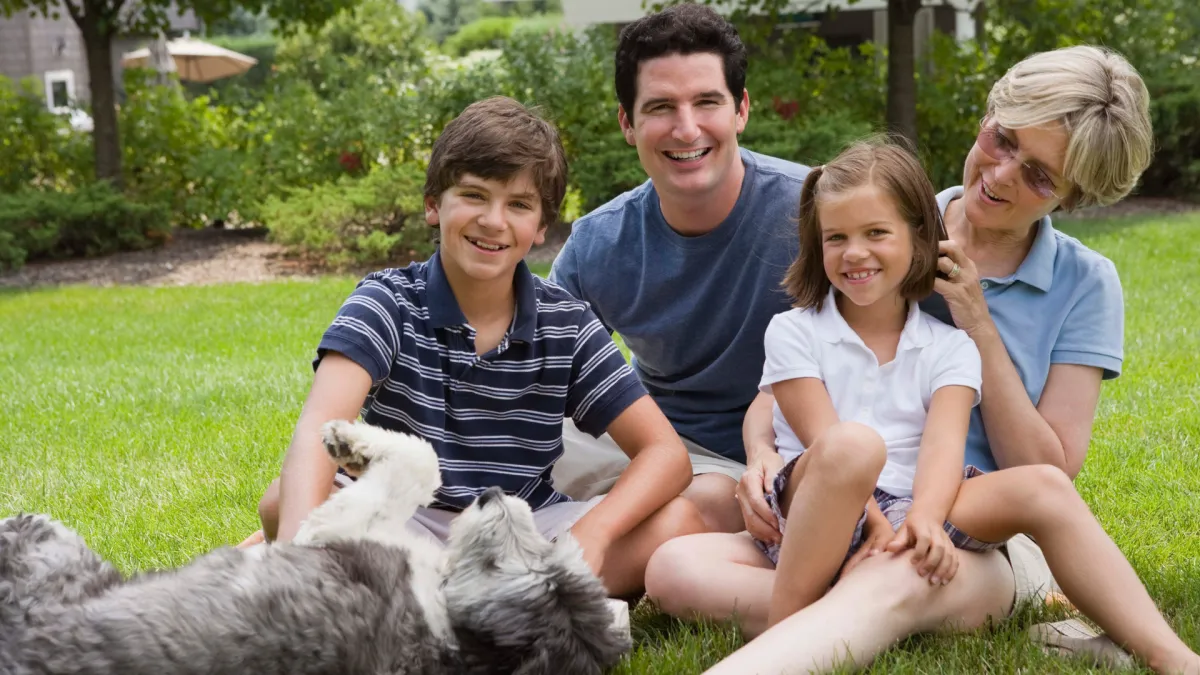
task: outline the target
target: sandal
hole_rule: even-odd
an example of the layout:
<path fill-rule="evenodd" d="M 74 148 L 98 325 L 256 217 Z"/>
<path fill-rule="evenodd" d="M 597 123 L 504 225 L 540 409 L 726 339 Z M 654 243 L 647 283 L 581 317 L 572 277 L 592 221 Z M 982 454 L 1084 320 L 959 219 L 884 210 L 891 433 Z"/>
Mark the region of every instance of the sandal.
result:
<path fill-rule="evenodd" d="M 1090 660 L 1094 665 L 1114 669 L 1132 668 L 1136 665 L 1132 657 L 1108 637 L 1078 619 L 1069 619 L 1057 622 L 1037 624 L 1030 628 L 1029 635 L 1036 642 L 1040 643 L 1046 653 L 1068 656 L 1077 656 Z"/>

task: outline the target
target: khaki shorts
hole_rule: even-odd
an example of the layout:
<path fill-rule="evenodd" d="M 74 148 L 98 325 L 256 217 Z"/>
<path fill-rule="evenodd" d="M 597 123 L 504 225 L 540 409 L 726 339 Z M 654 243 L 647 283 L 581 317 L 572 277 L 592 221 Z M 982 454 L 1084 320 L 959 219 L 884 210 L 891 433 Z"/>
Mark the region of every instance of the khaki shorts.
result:
<path fill-rule="evenodd" d="M 552 541 L 568 531 L 588 512 L 603 499 L 602 495 L 583 501 L 565 502 L 548 506 L 533 512 L 535 525 L 543 536 Z M 459 512 L 420 506 L 406 524 L 407 529 L 414 534 L 427 537 L 440 545 L 445 545 L 448 540 L 450 525 Z M 333 482 L 341 489 L 352 484 L 354 479 L 339 469 Z"/>
<path fill-rule="evenodd" d="M 597 438 L 578 429 L 571 420 L 564 421 L 563 434 L 564 453 L 552 470 L 552 481 L 557 490 L 577 500 L 587 500 L 607 493 L 630 462 L 628 457 L 607 433 Z M 746 465 L 713 452 L 686 439 L 682 439 L 692 462 L 693 475 L 720 473 L 738 482 L 746 469 Z"/>
<path fill-rule="evenodd" d="M 1014 575 L 1015 587 L 1015 598 L 1014 609 L 1025 601 L 1032 600 L 1040 604 L 1045 602 L 1048 594 L 1062 592 L 1048 567 L 1044 554 L 1034 541 L 1025 535 L 1019 535 L 1009 540 L 1000 550 L 1007 556 Z"/>

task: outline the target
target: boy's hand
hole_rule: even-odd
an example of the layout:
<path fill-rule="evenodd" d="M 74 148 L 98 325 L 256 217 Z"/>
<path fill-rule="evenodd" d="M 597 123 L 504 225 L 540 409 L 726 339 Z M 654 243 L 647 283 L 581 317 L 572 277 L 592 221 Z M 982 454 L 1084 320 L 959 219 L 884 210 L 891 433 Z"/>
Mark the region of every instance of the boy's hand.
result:
<path fill-rule="evenodd" d="M 841 573 L 842 577 L 847 574 L 862 561 L 877 554 L 883 553 L 896 534 L 886 517 L 881 515 L 873 517 L 868 517 L 864 527 L 862 544 L 859 548 L 844 565 Z"/>
<path fill-rule="evenodd" d="M 913 562 L 920 576 L 928 577 L 931 584 L 944 585 L 954 577 L 958 568 L 958 554 L 944 529 L 942 520 L 925 516 L 919 512 L 911 511 L 886 548 L 888 552 L 898 553 L 908 548 L 913 548 Z"/>

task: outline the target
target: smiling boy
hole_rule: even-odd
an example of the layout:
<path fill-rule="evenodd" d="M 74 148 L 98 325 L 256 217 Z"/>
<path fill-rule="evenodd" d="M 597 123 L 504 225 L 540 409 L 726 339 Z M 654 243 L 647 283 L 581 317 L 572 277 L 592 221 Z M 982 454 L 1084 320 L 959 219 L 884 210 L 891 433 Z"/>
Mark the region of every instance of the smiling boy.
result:
<path fill-rule="evenodd" d="M 678 496 L 690 480 L 686 449 L 587 305 L 531 273 L 522 258 L 557 218 L 565 190 L 567 169 L 561 144 L 554 127 L 511 99 L 495 97 L 471 105 L 443 131 L 432 149 L 424 193 L 426 221 L 440 230 L 439 249 L 429 260 L 368 275 L 348 298 L 318 345 L 314 379 L 277 481 L 268 490 L 259 507 L 266 539 L 289 541 L 309 512 L 353 477 L 339 472 L 324 451 L 317 431 L 327 420 L 363 418 L 367 423 L 424 437 L 438 453 L 443 482 L 431 507 L 420 509 L 408 525 L 414 532 L 445 542 L 451 520 L 489 486 L 498 486 L 530 503 L 540 531 L 551 540 L 569 531 L 581 545 L 585 559 L 615 597 L 640 591 L 649 554 L 667 539 L 704 528 L 696 508 Z M 631 460 L 630 467 L 606 497 L 576 502 L 556 489 L 549 476 L 562 451 L 563 418 L 593 436 L 608 433 Z"/>

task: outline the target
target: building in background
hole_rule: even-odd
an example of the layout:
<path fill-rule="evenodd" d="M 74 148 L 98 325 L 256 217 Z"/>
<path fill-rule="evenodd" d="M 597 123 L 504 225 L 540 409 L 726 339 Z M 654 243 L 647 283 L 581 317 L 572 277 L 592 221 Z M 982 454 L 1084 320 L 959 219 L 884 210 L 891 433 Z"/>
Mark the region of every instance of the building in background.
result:
<path fill-rule="evenodd" d="M 18 12 L 9 17 L 0 16 L 0 75 L 16 81 L 32 76 L 40 81 L 49 109 L 62 111 L 73 102 L 87 102 L 90 98 L 90 87 L 84 43 L 78 28 L 63 7 L 57 20 L 28 12 Z M 123 53 L 148 44 L 154 36 L 122 35 L 114 40 L 112 49 L 113 69 L 118 97 L 122 91 L 120 58 Z M 200 21 L 190 13 L 171 12 L 168 36 L 175 37 L 187 32 L 198 33 L 202 27 Z"/>

